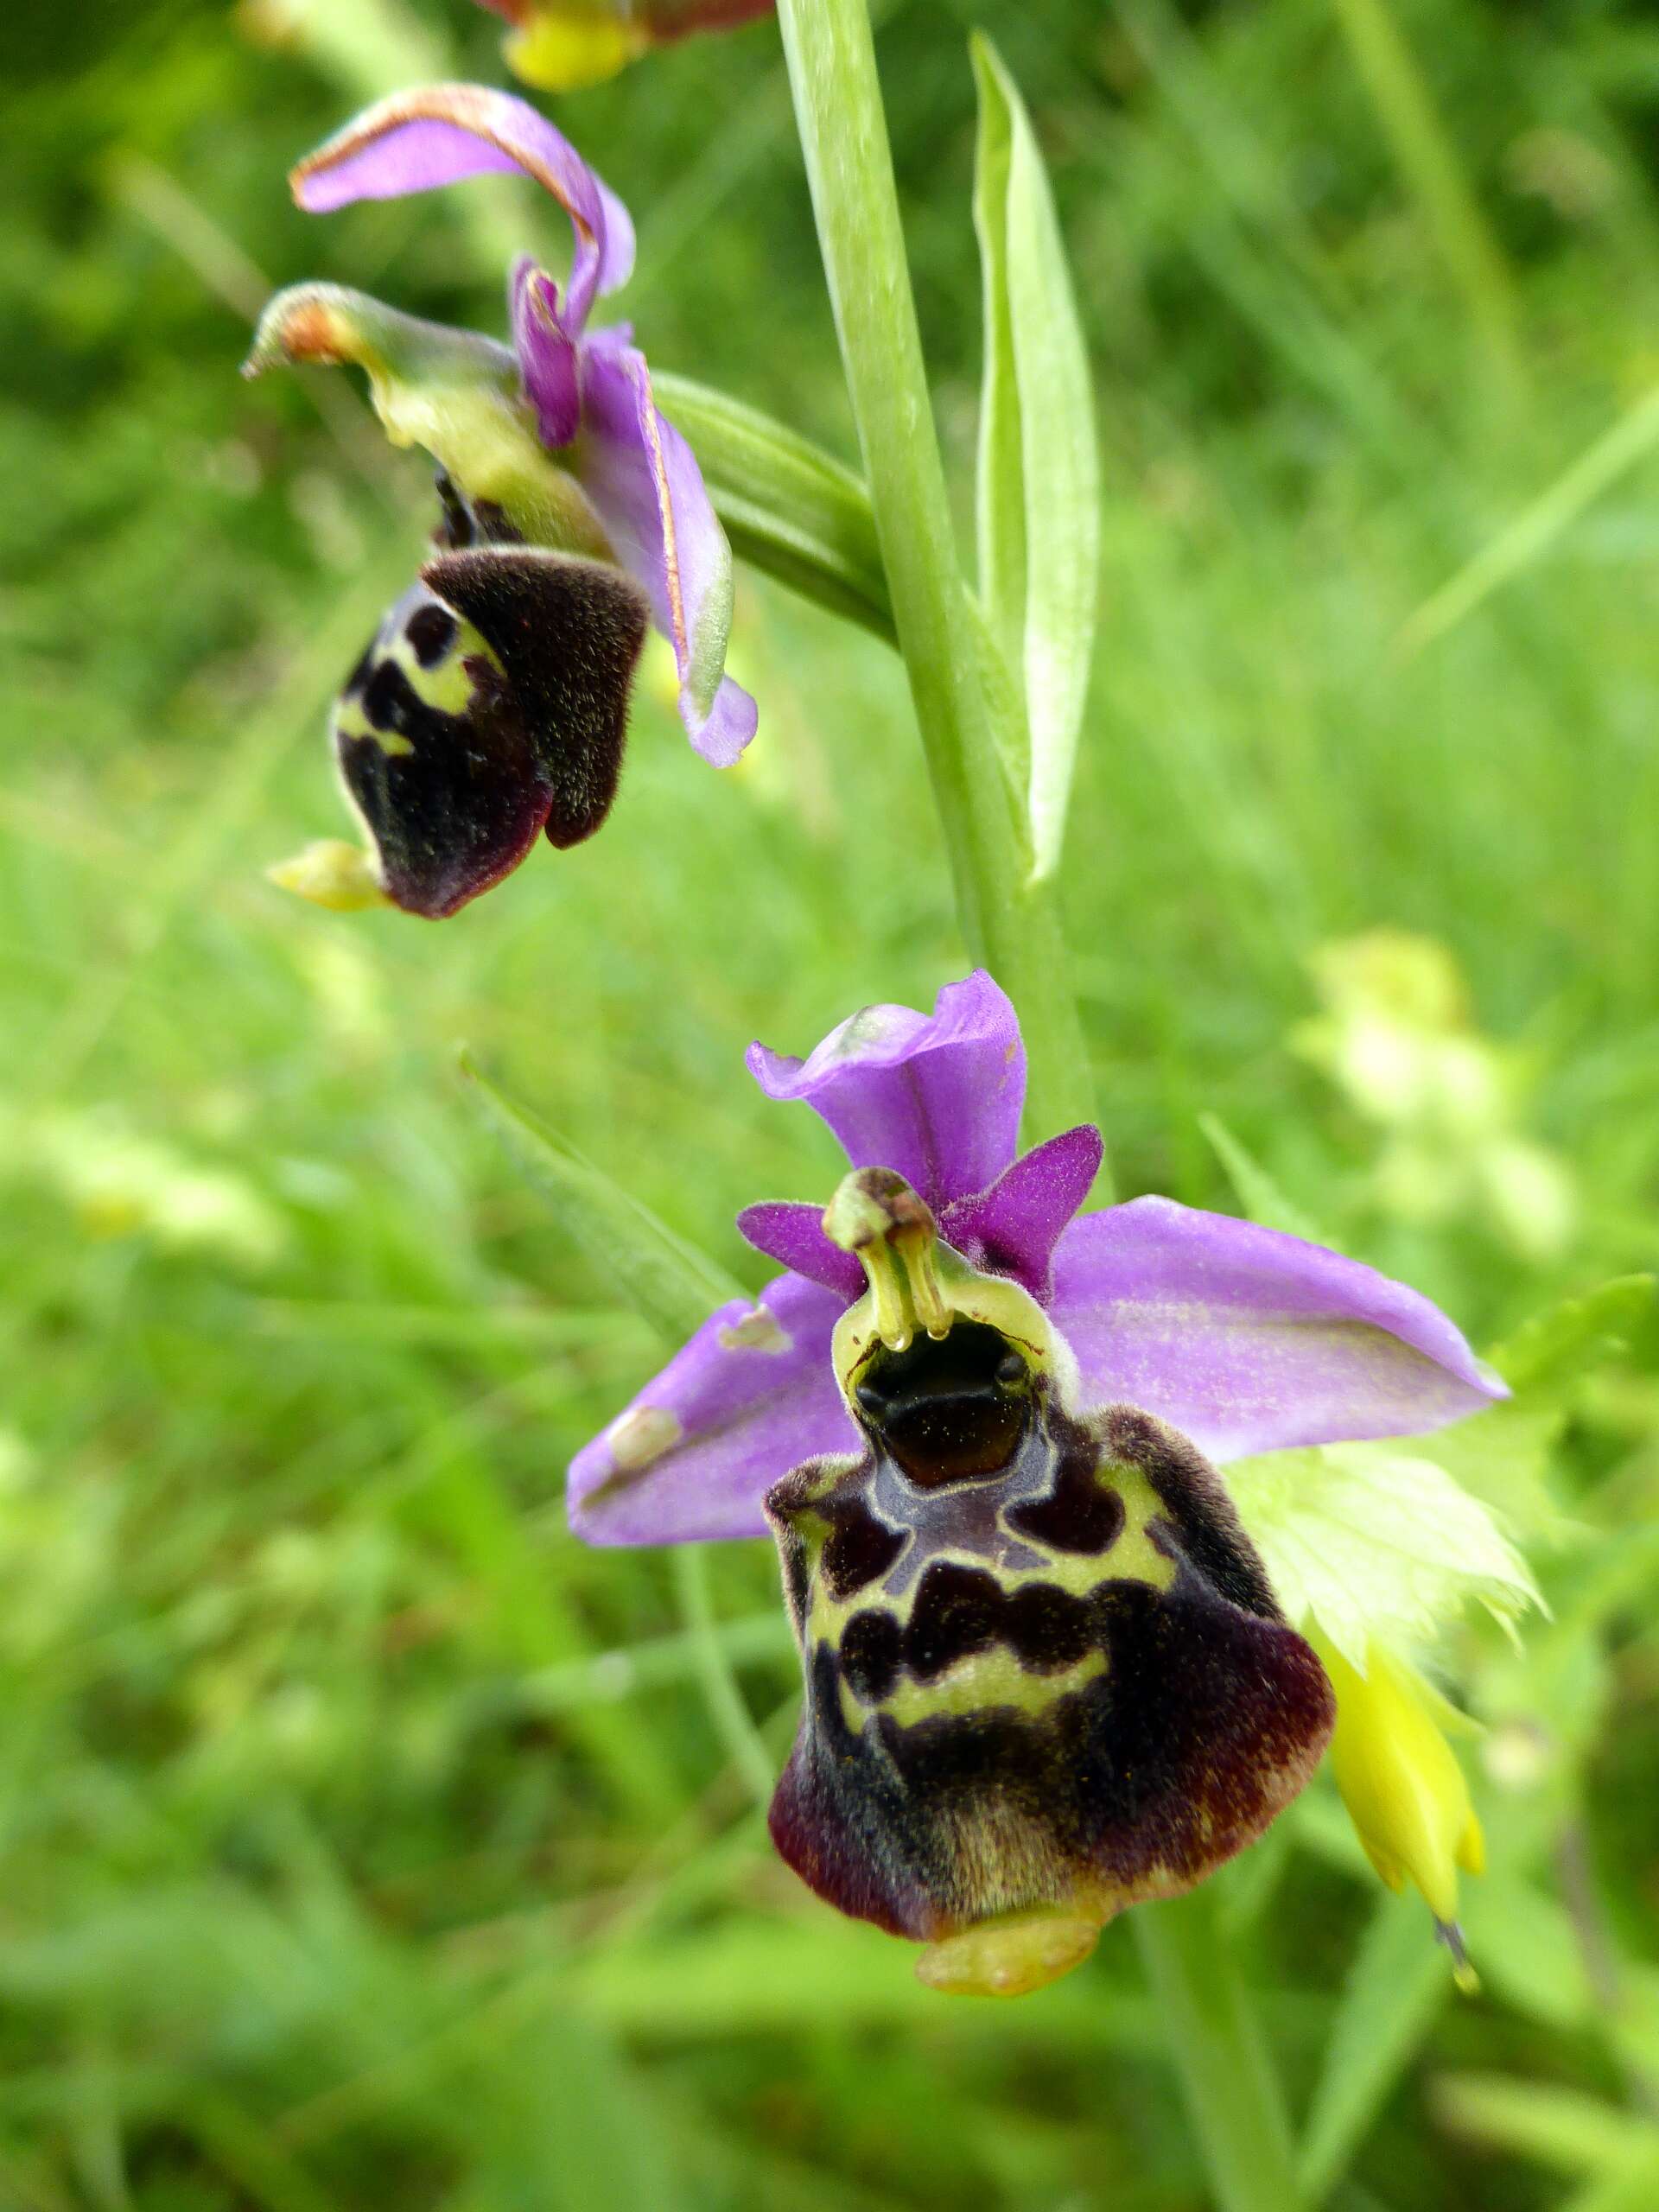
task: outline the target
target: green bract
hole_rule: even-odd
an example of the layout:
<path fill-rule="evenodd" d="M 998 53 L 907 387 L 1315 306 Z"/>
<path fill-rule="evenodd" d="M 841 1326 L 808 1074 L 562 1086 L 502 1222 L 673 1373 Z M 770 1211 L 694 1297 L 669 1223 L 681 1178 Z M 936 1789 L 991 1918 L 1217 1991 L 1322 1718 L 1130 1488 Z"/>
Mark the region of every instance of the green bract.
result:
<path fill-rule="evenodd" d="M 1385 1441 L 1346 1443 L 1270 1454 L 1236 1462 L 1227 1470 L 1230 1490 L 1290 1619 L 1311 1622 L 1363 1674 L 1370 1638 L 1408 1646 L 1433 1639 L 1474 1600 L 1507 1624 L 1541 1600 L 1531 1572 L 1491 1511 L 1432 1460 L 1404 1444 Z"/>

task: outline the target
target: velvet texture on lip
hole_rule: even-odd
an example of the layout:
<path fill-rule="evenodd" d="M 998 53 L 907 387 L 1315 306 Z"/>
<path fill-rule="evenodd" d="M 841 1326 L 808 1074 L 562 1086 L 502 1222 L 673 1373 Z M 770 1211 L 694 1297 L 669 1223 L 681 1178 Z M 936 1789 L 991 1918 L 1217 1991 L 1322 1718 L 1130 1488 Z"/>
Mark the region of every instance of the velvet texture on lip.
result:
<path fill-rule="evenodd" d="M 823 1219 L 832 1241 L 854 1249 L 870 1286 L 836 1325 L 831 1362 L 864 1449 L 798 1466 L 766 1496 L 806 1681 L 803 1723 L 770 1814 L 780 1855 L 840 1910 L 928 1944 L 928 1978 L 963 1984 L 962 1945 L 982 1969 L 991 1930 L 1000 1972 L 1031 1986 L 1061 1927 L 1077 1946 L 1127 1904 L 1184 1890 L 1255 1837 L 1306 1781 L 1324 1748 L 1333 1719 L 1330 1688 L 1314 1653 L 1286 1624 L 1217 1475 L 1175 1431 L 1128 1406 L 1077 1417 L 1076 1363 L 1031 1293 L 940 1246 L 927 1207 L 891 1170 L 849 1176 Z"/>
<path fill-rule="evenodd" d="M 744 1235 L 787 1268 L 758 1300 L 722 1307 L 571 1467 L 572 1523 L 594 1542 L 632 1543 L 775 1535 L 807 1691 L 800 1735 L 772 1808 L 782 1855 L 830 1903 L 931 1945 L 925 1972 L 943 1986 L 1019 1990 L 1073 1962 L 1122 1905 L 1184 1889 L 1257 1834 L 1306 1780 L 1329 1736 L 1335 1708 L 1319 1659 L 1285 1620 L 1211 1459 L 1437 1427 L 1503 1395 L 1452 1323 L 1427 1300 L 1360 1264 L 1291 1236 L 1153 1198 L 1081 1214 L 1101 1154 L 1097 1132 L 1081 1128 L 1018 1155 L 1026 1064 L 1012 1007 L 980 973 L 943 991 L 932 1015 L 877 1006 L 842 1024 L 804 1062 L 753 1048 L 749 1065 L 770 1097 L 809 1102 L 840 1138 L 853 1167 L 829 1210 L 773 1202 L 741 1216 Z"/>
<path fill-rule="evenodd" d="M 510 872 L 543 830 L 555 845 L 575 842 L 603 822 L 620 774 L 632 676 L 646 622 L 663 632 L 676 656 L 681 715 L 692 746 L 715 766 L 734 762 L 754 732 L 755 702 L 723 672 L 733 605 L 732 556 L 690 446 L 655 406 L 648 367 L 626 325 L 588 328 L 594 302 L 631 274 L 634 232 L 626 208 L 555 129 L 520 99 L 477 86 L 441 84 L 397 94 L 370 109 L 294 170 L 295 197 L 313 213 L 439 187 L 484 172 L 520 172 L 537 181 L 569 214 L 575 242 L 564 286 L 524 257 L 510 274 L 511 345 L 415 319 L 339 286 L 302 284 L 278 296 L 265 310 L 247 366 L 253 374 L 276 362 L 353 362 L 366 370 L 375 405 L 393 442 L 423 444 L 437 462 L 441 517 L 418 588 L 393 610 L 349 681 L 333 723 L 335 753 L 346 791 L 372 838 L 377 880 L 394 904 L 429 917 L 448 914 Z"/>

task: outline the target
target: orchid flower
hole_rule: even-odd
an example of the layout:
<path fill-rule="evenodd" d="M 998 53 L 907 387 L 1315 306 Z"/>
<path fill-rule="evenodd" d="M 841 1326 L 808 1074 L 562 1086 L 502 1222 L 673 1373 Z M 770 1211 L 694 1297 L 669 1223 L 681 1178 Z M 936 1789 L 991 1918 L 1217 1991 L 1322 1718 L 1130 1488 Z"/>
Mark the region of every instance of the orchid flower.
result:
<path fill-rule="evenodd" d="M 733 601 L 732 556 L 690 447 L 655 406 L 648 368 L 626 324 L 588 328 L 594 302 L 631 274 L 634 240 L 628 212 L 556 130 L 521 99 L 477 86 L 442 84 L 395 95 L 371 108 L 295 168 L 291 183 L 300 206 L 315 212 L 424 190 L 485 172 L 518 171 L 535 178 L 569 213 L 575 238 L 570 275 L 563 288 L 525 256 L 510 275 L 512 346 L 404 315 L 362 295 L 321 283 L 290 288 L 267 307 L 246 369 L 254 375 L 276 361 L 359 364 L 391 442 L 424 445 L 438 466 L 437 552 L 388 616 L 346 685 L 333 724 L 343 784 L 375 848 L 356 869 L 330 844 L 292 867 L 282 880 L 339 905 L 380 896 L 413 913 L 446 916 L 515 868 L 543 830 L 559 847 L 591 836 L 609 810 L 620 770 L 632 678 L 647 618 L 670 639 L 679 675 L 679 710 L 693 747 L 715 766 L 733 763 L 754 732 L 755 702 L 723 672 Z"/>
<path fill-rule="evenodd" d="M 775 0 L 479 0 L 510 26 L 502 46 L 505 58 L 516 76 L 544 90 L 568 90 L 606 79 L 655 47 L 701 31 L 731 28 L 772 12 Z"/>
<path fill-rule="evenodd" d="M 938 1986 L 1009 1993 L 1037 1986 L 1086 1956 L 1101 1926 L 1124 1905 L 1184 1891 L 1258 1835 L 1307 1780 L 1330 1738 L 1335 1710 L 1328 1675 L 1281 1606 L 1215 1461 L 1435 1429 L 1506 1395 L 1451 1321 L 1424 1297 L 1362 1264 L 1292 1236 L 1153 1197 L 1082 1213 L 1102 1155 L 1098 1131 L 1081 1126 L 1017 1156 L 1027 1063 L 1014 1008 L 982 971 L 941 991 L 933 1014 L 876 1005 L 844 1021 L 804 1061 L 753 1046 L 748 1066 L 770 1099 L 809 1103 L 842 1142 L 852 1166 L 828 1207 L 766 1202 L 739 1216 L 743 1236 L 786 1269 L 749 1303 L 722 1306 L 570 1467 L 572 1526 L 594 1543 L 634 1544 L 772 1535 L 778 1544 L 807 1689 L 798 1738 L 772 1805 L 772 1835 L 785 1859 L 831 1904 L 928 1945 L 919 1971 Z"/>

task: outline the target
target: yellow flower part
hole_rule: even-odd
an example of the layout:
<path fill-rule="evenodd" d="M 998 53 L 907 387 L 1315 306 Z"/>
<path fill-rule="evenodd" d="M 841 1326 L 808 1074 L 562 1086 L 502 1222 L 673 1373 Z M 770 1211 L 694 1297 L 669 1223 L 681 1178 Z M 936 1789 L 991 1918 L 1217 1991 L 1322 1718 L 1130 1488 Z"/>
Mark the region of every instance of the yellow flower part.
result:
<path fill-rule="evenodd" d="M 511 30 L 503 43 L 503 54 L 510 70 L 524 82 L 543 90 L 566 91 L 607 79 L 644 54 L 650 44 L 649 33 L 637 22 L 594 16 L 587 10 L 527 10 L 519 28 Z"/>
<path fill-rule="evenodd" d="M 266 868 L 266 878 L 279 887 L 329 910 L 346 913 L 392 904 L 382 884 L 372 855 L 362 849 L 341 839 L 315 840 L 294 856 Z"/>
<path fill-rule="evenodd" d="M 480 0 L 511 26 L 502 49 L 509 67 L 523 81 L 545 91 L 564 92 L 604 80 L 656 46 L 701 31 L 732 28 L 771 10 L 774 0 Z"/>
<path fill-rule="evenodd" d="M 1478 1986 L 1457 1921 L 1459 1870 L 1478 1875 L 1484 1868 L 1484 1839 L 1460 1766 L 1442 1730 L 1440 1716 L 1451 1711 L 1414 1670 L 1373 1640 L 1363 1675 L 1323 1638 L 1313 1637 L 1336 1694 L 1338 1712 L 1331 1752 L 1335 1780 L 1368 1858 L 1382 1881 L 1395 1892 L 1414 1882 L 1434 1915 L 1439 1936 L 1452 1953 L 1459 1986 L 1469 1993 Z"/>

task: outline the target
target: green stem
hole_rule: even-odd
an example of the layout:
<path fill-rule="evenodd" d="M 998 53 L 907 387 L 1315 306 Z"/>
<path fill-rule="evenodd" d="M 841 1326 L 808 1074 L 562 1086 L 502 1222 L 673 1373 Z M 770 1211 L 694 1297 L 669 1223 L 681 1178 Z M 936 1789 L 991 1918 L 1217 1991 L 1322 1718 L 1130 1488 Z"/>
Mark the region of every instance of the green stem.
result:
<path fill-rule="evenodd" d="M 1036 1136 L 1094 1116 L 1092 1079 L 1071 988 L 1053 885 L 1033 883 L 1022 812 L 1005 767 L 983 677 L 982 648 L 961 574 L 907 267 L 866 0 L 780 0 L 779 13 L 815 214 L 893 614 L 949 858 L 961 929 L 972 953 L 988 965 L 1019 1007 L 1030 1058 L 1029 1121 Z"/>
<path fill-rule="evenodd" d="M 1199 1890 L 1180 1898 L 1135 1909 L 1131 1918 L 1147 1976 L 1166 2024 L 1170 2051 L 1203 2152 L 1220 2212 L 1294 2212 L 1300 2199 L 1290 2125 L 1270 2056 L 1246 1985 L 1234 1965 L 1209 1891 Z"/>
<path fill-rule="evenodd" d="M 751 1796 L 762 1809 L 770 1802 L 776 1777 L 775 1764 L 760 1737 L 739 1686 L 730 1655 L 721 1641 L 709 1582 L 706 1548 L 697 1543 L 682 1543 L 674 1550 L 673 1563 L 682 1614 L 692 1643 L 696 1666 L 709 1712 L 727 1751 Z"/>
<path fill-rule="evenodd" d="M 1092 1115 L 1092 1086 L 1052 886 L 1033 884 L 1024 813 L 1005 766 L 982 636 L 959 566 L 909 277 L 866 0 L 779 0 L 779 13 L 820 241 L 899 648 L 904 658 L 951 869 L 960 923 L 970 949 L 990 965 L 1019 1007 L 1033 1064 L 1031 1120 L 1038 1135 Z M 1215 1929 L 1212 1902 L 1203 1894 L 1137 1910 L 1134 1916 L 1147 1972 L 1170 2026 L 1172 2049 L 1223 2212 L 1292 2212 L 1297 2199 L 1292 2140 L 1281 2094 L 1245 1991 Z"/>

